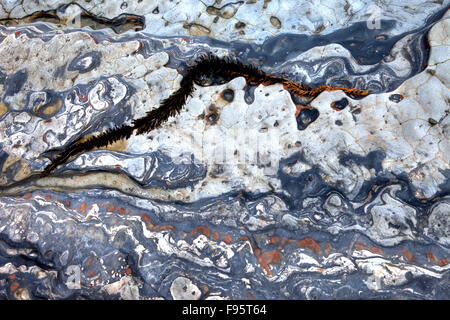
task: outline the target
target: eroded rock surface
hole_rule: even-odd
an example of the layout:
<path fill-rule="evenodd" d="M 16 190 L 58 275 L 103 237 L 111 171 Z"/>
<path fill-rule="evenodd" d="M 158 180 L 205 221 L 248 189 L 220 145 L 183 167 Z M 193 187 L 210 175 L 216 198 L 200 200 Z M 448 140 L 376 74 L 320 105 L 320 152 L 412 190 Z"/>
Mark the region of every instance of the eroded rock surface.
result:
<path fill-rule="evenodd" d="M 298 24 L 296 2 L 256 1 L 173 1 L 162 5 L 145 1 L 109 1 L 97 6 L 83 0 L 77 6 L 92 16 L 77 27 L 67 19 L 68 1 L 49 0 L 40 2 L 2 1 L 0 35 L 0 297 L 11 299 L 59 299 L 80 297 L 120 299 L 398 299 L 449 299 L 450 220 L 449 45 L 450 18 L 447 3 L 423 2 L 413 11 L 393 5 L 371 9 L 384 13 L 379 28 L 369 28 L 366 1 L 333 7 L 313 6 L 311 1 L 301 2 L 311 12 Z M 270 73 L 315 86 L 324 84 L 371 90 L 365 98 L 349 97 L 341 91 L 324 92 L 312 100 L 294 96 L 281 85 L 250 87 L 242 76 L 219 86 L 197 87 L 178 117 L 171 117 L 161 128 L 79 155 L 45 178 L 38 175 L 49 162 L 46 150 L 64 146 L 76 139 L 128 123 L 146 114 L 178 88 L 188 66 L 204 51 L 222 56 L 233 55 Z M 129 26 L 145 20 L 144 30 L 109 29 L 107 21 L 119 19 Z M 59 20 L 31 21 L 29 15 L 50 10 Z M 262 12 L 267 21 L 252 21 Z"/>

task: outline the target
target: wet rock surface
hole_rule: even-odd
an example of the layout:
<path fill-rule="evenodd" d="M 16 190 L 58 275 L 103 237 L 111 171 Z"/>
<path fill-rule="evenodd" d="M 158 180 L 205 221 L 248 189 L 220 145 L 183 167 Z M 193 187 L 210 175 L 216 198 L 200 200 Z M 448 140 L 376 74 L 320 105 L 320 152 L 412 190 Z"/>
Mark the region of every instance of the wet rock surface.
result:
<path fill-rule="evenodd" d="M 97 6 L 81 0 L 78 5 L 56 0 L 39 2 L 3 1 L 0 10 L 0 191 L 0 297 L 4 299 L 162 299 L 449 299 L 450 220 L 449 43 L 450 20 L 447 3 L 424 2 L 414 12 L 387 6 L 378 8 L 383 14 L 379 28 L 368 28 L 365 1 L 333 8 L 312 8 L 303 26 L 297 23 L 294 1 L 281 8 L 276 1 L 199 2 L 181 1 L 163 4 L 149 1 L 109 1 Z M 61 148 L 78 138 L 102 132 L 143 116 L 178 88 L 188 66 L 204 51 L 220 56 L 233 55 L 268 72 L 313 86 L 325 84 L 371 90 L 366 98 L 351 97 L 340 91 L 324 92 L 312 100 L 294 96 L 281 85 L 251 87 L 242 77 L 210 87 L 197 86 L 180 114 L 153 131 L 77 156 L 45 178 L 38 175 L 52 156 L 48 149 Z M 333 9 L 349 19 L 333 24 Z M 87 14 L 77 22 L 77 15 L 67 16 L 75 7 Z M 256 12 L 262 12 L 267 21 L 255 23 Z M 408 17 L 394 23 L 394 15 Z"/>

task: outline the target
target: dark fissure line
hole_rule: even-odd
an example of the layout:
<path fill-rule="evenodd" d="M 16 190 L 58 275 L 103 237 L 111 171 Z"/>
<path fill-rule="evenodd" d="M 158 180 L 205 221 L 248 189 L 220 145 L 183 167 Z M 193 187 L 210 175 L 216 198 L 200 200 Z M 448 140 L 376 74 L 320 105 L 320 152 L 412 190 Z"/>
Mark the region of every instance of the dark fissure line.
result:
<path fill-rule="evenodd" d="M 79 15 L 74 13 L 74 15 L 68 18 L 79 19 L 82 26 L 88 26 L 95 30 L 97 29 L 110 28 L 116 33 L 121 33 L 131 29 L 138 31 L 145 29 L 145 18 L 137 15 L 123 13 L 118 16 L 111 19 L 95 15 L 91 13 L 76 2 L 72 2 L 70 3 L 61 5 L 56 9 L 35 12 L 22 18 L 10 18 L 0 19 L 0 25 L 10 26 L 13 25 L 17 25 L 40 22 L 47 22 L 59 24 L 66 24 L 70 25 L 73 21 L 66 21 L 67 17 L 61 18 L 61 13 L 65 13 L 70 6 L 77 6 L 79 9 Z"/>
<path fill-rule="evenodd" d="M 314 97 L 324 91 L 341 90 L 352 96 L 364 96 L 368 95 L 368 90 L 363 90 L 341 87 L 332 87 L 324 85 L 317 88 L 311 88 L 299 83 L 281 77 L 270 75 L 251 65 L 246 65 L 233 57 L 220 58 L 210 54 L 206 54 L 200 57 L 194 65 L 190 67 L 180 84 L 180 88 L 161 102 L 160 107 L 150 111 L 143 117 L 133 121 L 132 125 L 124 125 L 87 138 L 80 137 L 62 149 L 52 149 L 46 152 L 57 154 L 43 171 L 40 176 L 48 176 L 55 168 L 64 163 L 70 158 L 87 151 L 105 146 L 122 139 L 128 139 L 136 129 L 136 134 L 142 134 L 147 133 L 159 127 L 171 117 L 180 113 L 187 100 L 192 94 L 195 89 L 194 84 L 201 86 L 209 86 L 218 83 L 226 83 L 237 77 L 243 76 L 249 85 L 264 85 L 283 84 L 284 88 L 297 95 L 302 96 Z"/>

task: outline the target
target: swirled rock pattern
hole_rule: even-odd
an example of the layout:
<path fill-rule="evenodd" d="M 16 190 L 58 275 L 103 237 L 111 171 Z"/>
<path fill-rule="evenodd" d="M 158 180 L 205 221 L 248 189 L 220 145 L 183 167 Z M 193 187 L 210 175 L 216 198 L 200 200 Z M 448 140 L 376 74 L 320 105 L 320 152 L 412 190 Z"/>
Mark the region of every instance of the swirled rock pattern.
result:
<path fill-rule="evenodd" d="M 450 20 L 447 3 L 425 1 L 415 10 L 389 5 L 370 9 L 365 1 L 334 7 L 313 6 L 312 1 L 175 1 L 162 4 L 155 1 L 110 1 L 103 3 L 48 0 L 39 2 L 1 1 L 0 14 L 0 298 L 9 299 L 449 299 L 450 219 L 449 44 Z M 79 155 L 45 178 L 38 175 L 52 156 L 51 148 L 61 148 L 75 140 L 129 123 L 147 113 L 178 88 L 188 66 L 204 51 L 220 56 L 233 55 L 270 73 L 311 85 L 345 86 L 371 90 L 365 98 L 348 97 L 342 91 L 324 92 L 312 100 L 292 95 L 280 85 L 250 87 L 241 76 L 221 85 L 197 86 L 181 113 L 158 129 Z M 310 9 L 300 24 L 295 7 L 298 3 Z M 83 19 L 68 13 L 84 12 Z M 262 13 L 264 22 L 253 21 Z M 336 23 L 336 16 L 348 17 Z M 378 21 L 377 10 L 384 14 Z"/>

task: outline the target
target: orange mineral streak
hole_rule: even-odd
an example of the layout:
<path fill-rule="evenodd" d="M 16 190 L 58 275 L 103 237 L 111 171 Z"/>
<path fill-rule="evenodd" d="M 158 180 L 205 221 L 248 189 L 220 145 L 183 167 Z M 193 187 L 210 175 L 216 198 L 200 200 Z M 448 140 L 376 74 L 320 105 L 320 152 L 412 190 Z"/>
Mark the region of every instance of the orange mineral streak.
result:
<path fill-rule="evenodd" d="M 232 243 L 232 237 L 229 235 L 228 235 L 224 237 L 223 240 L 226 244 L 228 244 Z"/>
<path fill-rule="evenodd" d="M 10 286 L 10 291 L 12 292 L 16 291 L 19 287 L 20 286 L 19 283 L 15 282 L 13 282 Z"/>
<path fill-rule="evenodd" d="M 375 254 L 384 255 L 384 251 L 381 249 L 373 246 L 369 247 L 357 242 L 357 243 L 354 244 L 354 248 L 358 250 L 366 250 Z"/>
<path fill-rule="evenodd" d="M 211 230 L 208 227 L 204 226 L 198 226 L 191 231 L 191 235 L 195 235 L 199 232 L 200 232 L 204 235 L 209 238 L 211 234 Z"/>
<path fill-rule="evenodd" d="M 437 258 L 435 256 L 432 252 L 426 252 L 426 255 L 429 261 L 432 262 L 437 262 Z"/>
<path fill-rule="evenodd" d="M 449 259 L 447 258 L 443 258 L 442 260 L 441 258 L 438 262 L 439 266 L 444 267 L 449 263 Z"/>
<path fill-rule="evenodd" d="M 87 207 L 86 203 L 82 203 L 78 209 L 78 211 L 79 213 L 84 215 L 86 211 L 86 207 Z"/>
<path fill-rule="evenodd" d="M 95 271 L 93 270 L 94 271 L 90 271 L 87 275 L 88 278 L 90 278 L 94 276 L 95 275 Z"/>
<path fill-rule="evenodd" d="M 311 238 L 305 238 L 303 239 L 298 241 L 297 244 L 298 246 L 305 247 L 312 249 L 316 254 L 320 254 L 322 250 L 321 249 L 320 245 L 314 240 Z"/>
<path fill-rule="evenodd" d="M 401 252 L 408 261 L 412 262 L 414 261 L 414 257 L 413 256 L 408 250 L 404 249 L 402 249 Z"/>
<path fill-rule="evenodd" d="M 265 252 L 262 255 L 260 249 L 254 249 L 254 253 L 259 263 L 262 270 L 269 276 L 273 274 L 272 270 L 269 264 L 279 264 L 281 256 L 282 256 L 280 252 L 276 250 Z"/>
<path fill-rule="evenodd" d="M 158 227 L 159 231 L 170 229 L 169 230 L 175 231 L 175 227 L 171 225 L 162 225 Z"/>
<path fill-rule="evenodd" d="M 140 214 L 140 216 L 144 221 L 150 230 L 153 231 L 155 230 L 155 225 L 153 225 L 149 217 L 145 214 Z"/>
<path fill-rule="evenodd" d="M 160 231 L 168 229 L 174 231 L 175 229 L 175 227 L 171 225 L 154 225 L 146 214 L 143 213 L 139 215 L 144 221 L 150 230 L 150 231 L 154 231 L 156 230 Z M 183 236 L 185 236 L 184 234 Z"/>

